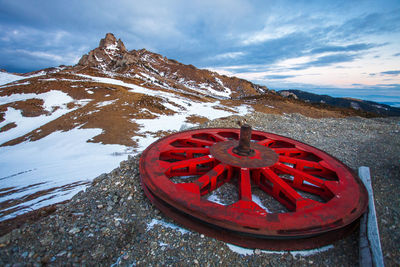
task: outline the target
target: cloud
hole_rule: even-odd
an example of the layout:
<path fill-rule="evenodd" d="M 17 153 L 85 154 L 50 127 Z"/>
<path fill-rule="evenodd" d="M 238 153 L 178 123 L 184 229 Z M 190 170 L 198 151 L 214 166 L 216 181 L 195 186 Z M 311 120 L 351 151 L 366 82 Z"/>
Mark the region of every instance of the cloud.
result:
<path fill-rule="evenodd" d="M 374 87 L 381 88 L 396 88 L 400 90 L 400 84 L 396 84 L 396 83 L 394 84 L 378 84 L 374 85 Z"/>
<path fill-rule="evenodd" d="M 244 52 L 226 52 L 228 53 L 219 54 L 213 57 L 214 59 L 219 60 L 229 59 L 233 59 L 244 56 L 245 55 L 247 54 Z"/>
<path fill-rule="evenodd" d="M 36 58 L 47 61 L 53 62 L 57 64 L 58 63 L 66 62 L 68 64 L 76 64 L 80 57 L 73 53 L 65 54 L 57 54 L 41 51 L 31 51 L 20 49 L 14 51 L 18 53 L 24 54 L 31 57 Z"/>
<path fill-rule="evenodd" d="M 348 39 L 353 39 L 356 37 L 364 35 L 382 35 L 388 33 L 400 32 L 400 9 L 398 7 L 386 12 L 377 13 L 379 12 L 366 14 L 361 16 L 350 19 L 338 27 L 335 27 L 333 31 L 337 37 Z"/>
<path fill-rule="evenodd" d="M 377 45 L 362 43 L 357 43 L 359 44 L 355 44 L 344 46 L 338 46 L 330 45 L 322 47 L 321 47 L 311 50 L 310 54 L 315 54 L 329 52 L 351 52 L 355 51 L 356 52 L 360 51 L 367 50 L 376 46 Z"/>
<path fill-rule="evenodd" d="M 382 75 L 392 75 L 396 76 L 400 74 L 400 70 L 391 70 L 393 71 L 387 71 L 379 73 Z"/>
<path fill-rule="evenodd" d="M 296 32 L 296 27 L 293 25 L 286 25 L 278 27 L 271 27 L 271 25 L 267 25 L 269 26 L 266 26 L 260 31 L 249 34 L 245 34 L 242 38 L 241 44 L 246 46 L 267 42 L 265 41 L 271 40 L 278 39 Z"/>
<path fill-rule="evenodd" d="M 279 38 L 268 40 L 262 43 L 255 45 L 250 45 L 243 48 L 242 47 L 243 51 L 247 53 L 245 57 L 242 57 L 234 61 L 223 62 L 227 65 L 231 64 L 262 65 L 270 65 L 282 60 L 290 58 L 295 58 L 303 55 L 304 51 L 310 48 L 309 46 L 312 42 L 311 38 L 306 34 L 302 32 L 297 32 L 295 33 L 289 34 Z"/>
<path fill-rule="evenodd" d="M 354 55 L 342 53 L 340 54 L 336 54 L 319 57 L 318 59 L 309 63 L 307 63 L 307 65 L 316 66 L 323 66 L 330 65 L 335 63 L 339 63 L 352 61 L 357 57 Z"/>
<path fill-rule="evenodd" d="M 357 55 L 344 53 L 338 53 L 340 54 L 335 54 L 318 57 L 318 58 L 309 62 L 301 64 L 298 64 L 297 66 L 290 68 L 293 70 L 303 70 L 312 67 L 322 67 L 332 65 L 338 63 L 349 62 L 354 61 L 357 57 Z"/>
<path fill-rule="evenodd" d="M 19 26 L 15 27 L 0 25 L 0 59 L 1 57 L 0 67 L 15 72 L 28 72 L 44 68 L 61 65 L 61 64 L 68 65 L 76 64 L 79 59 L 83 54 L 88 52 L 89 47 L 83 44 L 82 35 L 74 36 L 63 30 L 42 30 L 26 26 Z"/>
<path fill-rule="evenodd" d="M 293 77 L 295 77 L 295 75 L 265 75 L 267 76 L 263 76 L 267 79 L 274 79 L 272 80 L 281 79 L 285 79 Z"/>

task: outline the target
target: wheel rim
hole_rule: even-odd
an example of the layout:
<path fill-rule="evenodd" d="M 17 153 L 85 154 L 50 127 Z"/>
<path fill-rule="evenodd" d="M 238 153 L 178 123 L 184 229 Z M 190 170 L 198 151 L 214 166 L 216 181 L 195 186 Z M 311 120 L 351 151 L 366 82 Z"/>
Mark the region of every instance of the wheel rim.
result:
<path fill-rule="evenodd" d="M 249 148 L 255 152 L 249 156 L 234 153 L 241 141 L 240 129 L 218 129 L 203 129 L 181 132 L 161 139 L 151 145 L 144 151 L 140 160 L 140 172 L 143 186 L 147 196 L 151 199 L 157 197 L 158 206 L 163 203 L 182 213 L 201 221 L 208 225 L 218 227 L 241 234 L 250 235 L 264 239 L 291 239 L 308 238 L 345 228 L 357 220 L 365 210 L 367 205 L 367 193 L 359 179 L 352 173 L 350 169 L 338 160 L 322 151 L 303 143 L 286 137 L 259 131 L 250 132 L 251 140 Z M 236 186 L 238 198 L 227 205 L 211 201 L 209 196 L 227 184 Z M 255 201 L 254 190 L 270 199 L 272 198 L 287 209 L 279 212 L 267 211 L 260 203 Z M 176 217 L 177 221 L 183 221 Z"/>

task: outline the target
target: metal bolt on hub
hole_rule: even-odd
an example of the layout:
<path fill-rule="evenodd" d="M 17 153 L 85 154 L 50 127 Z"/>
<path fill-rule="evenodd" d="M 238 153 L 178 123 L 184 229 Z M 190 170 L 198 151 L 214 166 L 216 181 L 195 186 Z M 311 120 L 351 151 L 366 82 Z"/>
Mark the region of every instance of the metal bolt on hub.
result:
<path fill-rule="evenodd" d="M 251 133 L 251 126 L 250 126 L 246 124 L 242 126 L 240 130 L 240 135 L 239 142 L 238 146 L 233 149 L 233 152 L 238 155 L 243 156 L 250 156 L 254 155 L 254 149 L 251 149 L 250 145 Z"/>
<path fill-rule="evenodd" d="M 219 239 L 245 247 L 276 250 L 308 249 L 322 246 L 342 237 L 354 228 L 367 205 L 367 194 L 363 185 L 350 169 L 338 160 L 322 151 L 293 139 L 260 131 L 252 131 L 250 125 L 244 125 L 239 129 L 205 129 L 193 130 L 177 133 L 158 140 L 144 151 L 140 160 L 140 171 L 143 189 L 151 201 L 163 212 L 189 228 Z M 219 193 L 235 200 L 228 203 L 213 201 Z M 279 211 L 269 210 L 266 206 L 274 202 L 283 208 Z M 228 188 L 228 193 L 220 193 Z"/>

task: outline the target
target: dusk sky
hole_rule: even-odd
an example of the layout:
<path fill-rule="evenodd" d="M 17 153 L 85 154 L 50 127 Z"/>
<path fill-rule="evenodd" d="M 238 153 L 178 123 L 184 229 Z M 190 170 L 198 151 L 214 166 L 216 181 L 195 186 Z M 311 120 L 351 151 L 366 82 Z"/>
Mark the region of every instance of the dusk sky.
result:
<path fill-rule="evenodd" d="M 274 89 L 299 89 L 322 94 L 357 97 L 400 106 L 400 0 L 362 1 L 259 1 L 223 0 L 179 1 L 175 0 L 113 1 L 99 1 L 0 0 L 0 67 L 10 72 L 27 72 L 53 66 L 76 64 L 81 56 L 98 46 L 99 41 L 109 31 L 123 41 L 128 50 L 144 48 L 184 63 L 214 70 L 227 75 L 234 75 Z"/>

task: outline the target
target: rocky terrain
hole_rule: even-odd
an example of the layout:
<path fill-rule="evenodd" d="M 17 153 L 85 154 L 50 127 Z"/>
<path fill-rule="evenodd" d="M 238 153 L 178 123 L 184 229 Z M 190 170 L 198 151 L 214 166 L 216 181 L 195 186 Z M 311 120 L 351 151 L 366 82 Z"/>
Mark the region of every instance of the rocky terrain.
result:
<path fill-rule="evenodd" d="M 242 249 L 191 231 L 181 227 L 159 212 L 145 196 L 141 188 L 138 170 L 138 155 L 120 163 L 120 167 L 95 179 L 90 187 L 76 195 L 68 203 L 55 206 L 55 211 L 33 223 L 26 224 L 0 237 L 0 261 L 3 266 L 10 266 L 14 264 L 39 265 L 45 264 L 56 265 L 77 265 L 148 266 L 290 266 L 358 266 L 358 231 L 344 239 L 318 250 L 307 251 L 277 252 Z M 290 115 L 271 115 L 257 112 L 244 117 L 234 116 L 205 123 L 200 127 L 238 127 L 238 123 L 248 122 L 256 129 L 284 135 L 307 143 L 322 149 L 341 160 L 356 171 L 359 166 L 370 166 L 383 252 L 386 267 L 400 265 L 398 245 L 400 240 L 399 221 L 400 217 L 399 200 L 396 193 L 400 188 L 399 174 L 400 136 L 400 118 L 368 119 L 358 117 L 313 119 L 296 114 Z"/>

